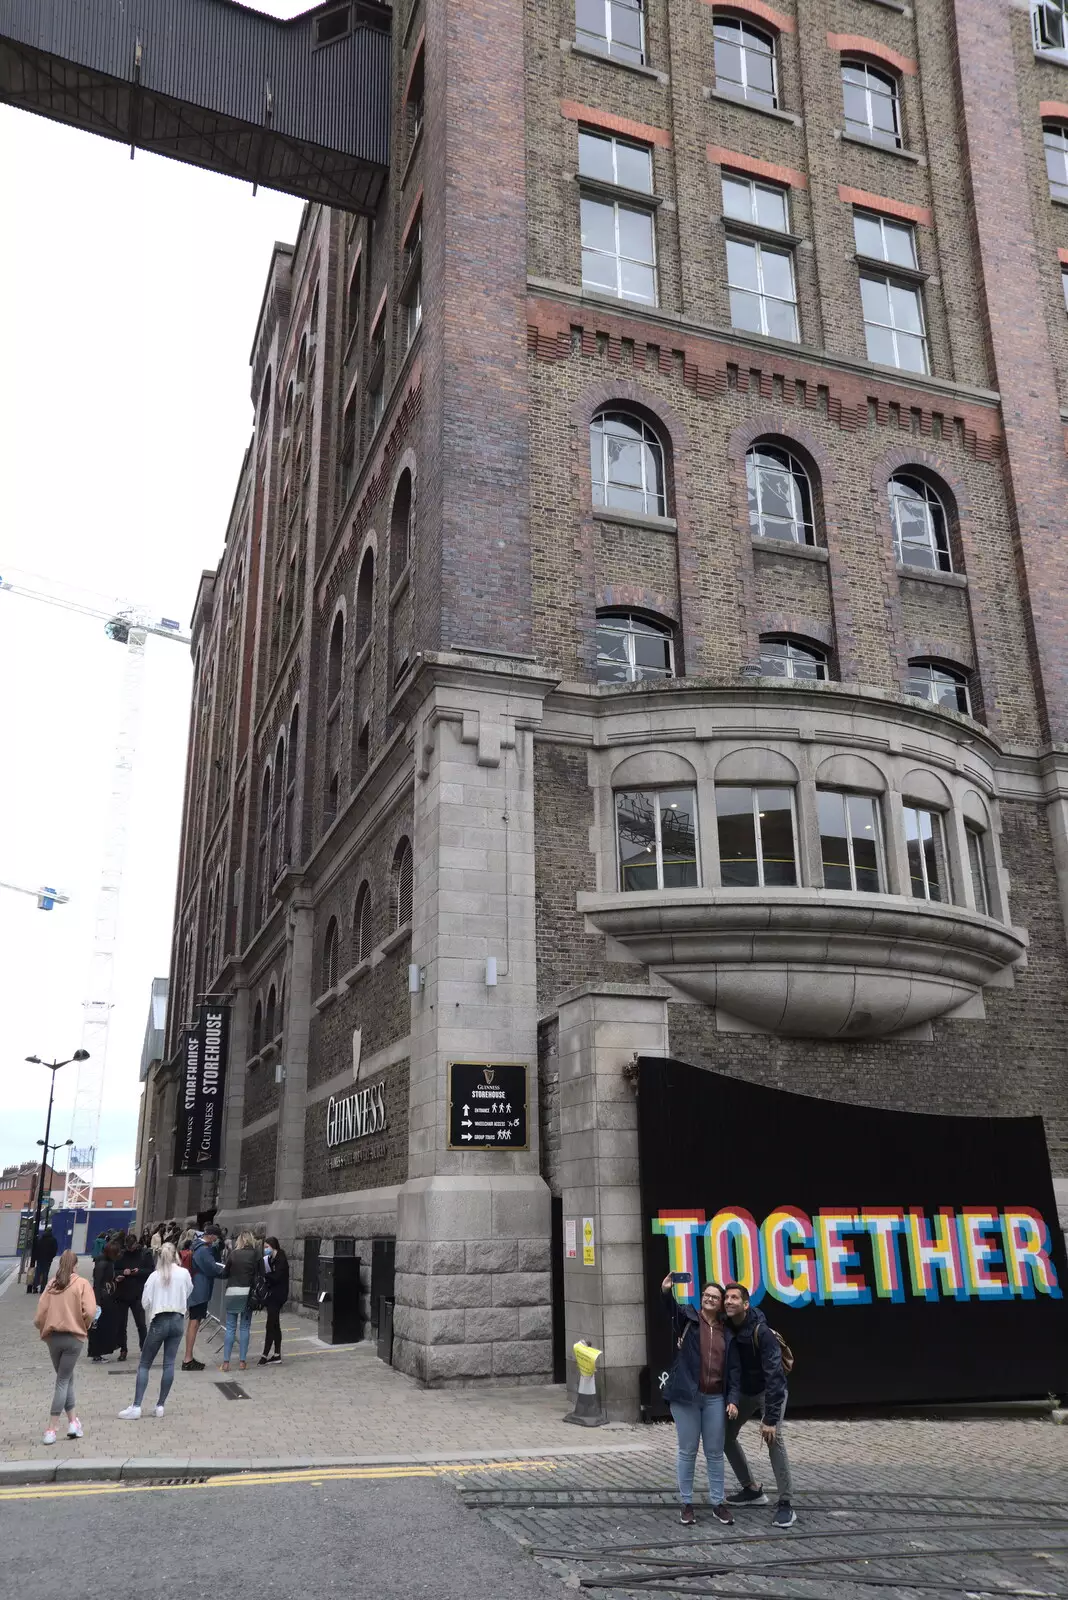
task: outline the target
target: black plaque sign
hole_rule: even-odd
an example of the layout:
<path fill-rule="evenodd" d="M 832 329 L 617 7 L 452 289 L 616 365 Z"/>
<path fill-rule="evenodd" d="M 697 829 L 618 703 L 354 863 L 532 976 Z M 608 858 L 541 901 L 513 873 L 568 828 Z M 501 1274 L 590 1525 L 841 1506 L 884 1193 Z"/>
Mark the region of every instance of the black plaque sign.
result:
<path fill-rule="evenodd" d="M 460 1150 L 488 1149 L 527 1150 L 528 1143 L 527 1064 L 455 1061 L 449 1064 L 448 1148 Z"/>

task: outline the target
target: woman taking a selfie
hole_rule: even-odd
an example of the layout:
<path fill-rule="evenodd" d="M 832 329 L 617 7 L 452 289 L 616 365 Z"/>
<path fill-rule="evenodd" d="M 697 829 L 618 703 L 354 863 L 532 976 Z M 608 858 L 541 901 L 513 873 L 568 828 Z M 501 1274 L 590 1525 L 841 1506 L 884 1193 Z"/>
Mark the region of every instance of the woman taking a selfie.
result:
<path fill-rule="evenodd" d="M 691 1274 L 669 1273 L 661 1287 L 672 1322 L 674 1358 L 662 1395 L 669 1404 L 677 1431 L 677 1478 L 682 1506 L 680 1520 L 685 1526 L 694 1525 L 693 1491 L 698 1445 L 703 1445 L 712 1515 L 720 1524 L 733 1525 L 733 1517 L 724 1500 L 725 1370 L 725 1338 L 722 1324 L 723 1290 L 717 1283 L 707 1283 L 702 1291 L 700 1313 L 688 1300 L 680 1302 L 674 1292 L 675 1283 L 691 1284 Z"/>

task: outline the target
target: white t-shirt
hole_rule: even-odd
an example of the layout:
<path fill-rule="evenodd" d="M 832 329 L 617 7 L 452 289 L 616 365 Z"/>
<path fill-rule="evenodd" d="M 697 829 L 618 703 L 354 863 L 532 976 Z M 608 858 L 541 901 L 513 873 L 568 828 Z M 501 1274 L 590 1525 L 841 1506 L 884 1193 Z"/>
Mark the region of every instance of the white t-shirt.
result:
<path fill-rule="evenodd" d="M 192 1291 L 192 1279 L 188 1271 L 176 1263 L 172 1268 L 169 1282 L 165 1284 L 158 1270 L 152 1272 L 145 1285 L 142 1296 L 142 1304 L 149 1322 L 158 1314 L 176 1312 L 184 1315 L 189 1297 Z"/>

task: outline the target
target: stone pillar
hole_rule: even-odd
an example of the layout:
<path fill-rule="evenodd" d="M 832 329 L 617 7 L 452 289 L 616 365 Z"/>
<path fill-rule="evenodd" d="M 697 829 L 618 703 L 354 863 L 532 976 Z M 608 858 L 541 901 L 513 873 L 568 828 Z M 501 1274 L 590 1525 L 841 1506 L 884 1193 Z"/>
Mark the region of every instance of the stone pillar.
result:
<path fill-rule="evenodd" d="M 569 1388 L 576 1384 L 571 1346 L 582 1337 L 603 1349 L 604 1393 L 611 1420 L 637 1420 L 639 1374 L 647 1359 L 642 1217 L 640 1206 L 636 1087 L 626 1072 L 636 1055 L 668 1056 L 667 1000 L 644 987 L 623 985 L 588 985 L 567 995 L 559 1006 L 559 1060 L 561 1148 L 560 1169 L 564 1220 L 576 1222 L 578 1257 L 563 1262 Z M 583 1258 L 583 1228 L 586 1218 L 592 1219 L 594 1262 L 586 1265 Z"/>
<path fill-rule="evenodd" d="M 423 986 L 412 1002 L 409 1155 L 409 1176 L 398 1195 L 394 1364 L 429 1384 L 478 1379 L 545 1381 L 551 1380 L 550 1193 L 539 1172 L 532 733 L 551 683 L 521 664 L 435 656 L 426 658 L 413 689 L 416 748 L 412 961 L 423 973 Z M 528 1150 L 448 1150 L 448 1065 L 453 1060 L 521 1062 L 528 1066 Z M 485 983 L 488 957 L 497 960 L 497 985 Z"/>
<path fill-rule="evenodd" d="M 295 898 L 288 911 L 287 934 L 288 977 L 282 1059 L 284 1071 L 280 1100 L 276 1155 L 275 1199 L 267 1214 L 267 1231 L 291 1241 L 295 1235 L 295 1217 L 303 1189 L 306 1102 L 312 993 L 313 933 L 313 910 L 310 903 Z"/>
<path fill-rule="evenodd" d="M 246 1076 L 245 1067 L 248 1051 L 249 1033 L 249 991 L 246 983 L 237 983 L 232 1006 L 230 1033 L 230 1056 L 227 1068 L 222 1161 L 217 1204 L 220 1212 L 234 1211 L 238 1206 Z"/>

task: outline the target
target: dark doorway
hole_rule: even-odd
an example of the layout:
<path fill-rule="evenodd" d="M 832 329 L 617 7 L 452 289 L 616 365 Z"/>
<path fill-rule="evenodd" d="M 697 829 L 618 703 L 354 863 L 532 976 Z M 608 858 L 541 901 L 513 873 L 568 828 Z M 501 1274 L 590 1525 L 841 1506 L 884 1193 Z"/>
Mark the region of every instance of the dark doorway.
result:
<path fill-rule="evenodd" d="M 560 1383 L 566 1382 L 566 1361 L 565 1330 L 563 1212 L 562 1197 L 551 1196 L 551 1286 L 553 1382 Z"/>

